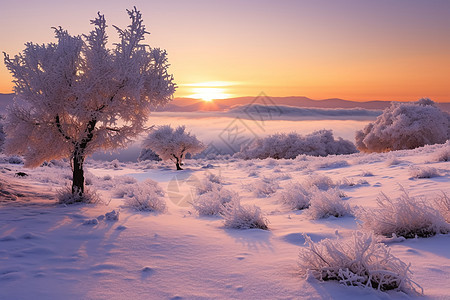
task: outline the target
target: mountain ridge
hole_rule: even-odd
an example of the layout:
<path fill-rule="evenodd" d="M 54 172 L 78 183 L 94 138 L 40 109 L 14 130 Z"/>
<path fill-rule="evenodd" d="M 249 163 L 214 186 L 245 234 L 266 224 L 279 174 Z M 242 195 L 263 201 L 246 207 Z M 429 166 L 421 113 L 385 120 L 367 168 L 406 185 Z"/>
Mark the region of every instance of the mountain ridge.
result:
<path fill-rule="evenodd" d="M 391 101 L 376 100 L 368 101 L 355 101 L 336 98 L 332 98 L 317 100 L 302 96 L 278 97 L 269 97 L 263 94 L 257 97 L 239 97 L 224 99 L 213 100 L 212 102 L 208 102 L 198 99 L 182 97 L 175 98 L 165 106 L 156 109 L 156 111 L 165 112 L 184 112 L 207 111 L 225 111 L 237 106 L 253 104 L 268 105 L 278 105 L 308 108 L 346 108 L 344 109 L 359 108 L 377 110 L 382 110 L 390 106 Z M 11 103 L 15 94 L 4 94 L 0 93 L 0 112 L 5 112 L 7 105 Z M 436 103 L 444 111 L 450 112 L 450 103 L 446 102 L 442 103 Z"/>

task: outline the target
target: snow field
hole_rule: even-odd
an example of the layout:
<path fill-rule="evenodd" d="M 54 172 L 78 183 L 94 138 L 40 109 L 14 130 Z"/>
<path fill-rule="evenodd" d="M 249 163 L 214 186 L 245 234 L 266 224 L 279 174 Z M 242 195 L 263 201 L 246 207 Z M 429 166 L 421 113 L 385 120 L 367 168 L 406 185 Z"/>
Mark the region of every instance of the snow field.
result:
<path fill-rule="evenodd" d="M 90 188 L 95 188 L 103 200 L 103 204 L 57 205 L 56 192 L 68 182 L 68 168 L 65 164 L 40 167 L 33 170 L 23 168 L 21 164 L 10 164 L 7 157 L 0 157 L 0 192 L 11 197 L 2 199 L 0 209 L 0 289 L 7 299 L 21 299 L 25 298 L 104 299 L 132 298 L 137 299 L 251 299 L 321 299 L 407 299 L 421 296 L 393 291 L 382 292 L 375 289 L 347 286 L 332 281 L 322 282 L 302 275 L 298 254 L 308 247 L 304 233 L 315 243 L 328 239 L 332 241 L 345 241 L 351 238 L 363 222 L 355 212 L 360 208 L 369 212 L 379 208 L 376 200 L 382 192 L 391 199 L 399 199 L 403 193 L 401 186 L 415 199 L 441 200 L 439 211 L 448 209 L 449 182 L 450 168 L 448 162 L 435 159 L 436 153 L 446 151 L 447 144 L 381 154 L 356 154 L 321 158 L 304 156 L 291 160 L 260 160 L 188 161 L 186 170 L 176 172 L 170 164 L 147 162 L 129 164 L 88 161 Z M 450 239 L 447 233 L 426 238 L 399 239 L 377 236 L 385 240 L 391 254 L 406 264 L 411 263 L 411 279 L 422 287 L 428 299 L 446 299 L 450 282 Z M 204 216 L 191 205 L 198 195 L 196 187 L 204 178 L 238 195 L 241 205 L 249 207 L 257 206 L 268 223 L 268 230 L 254 229 L 240 230 L 226 228 L 226 219 L 221 214 Z M 339 190 L 344 197 L 337 199 L 349 207 L 351 213 L 343 216 L 311 219 L 308 207 L 298 211 L 286 195 L 297 183 L 308 192 L 316 189 L 323 193 Z M 147 178 L 156 181 L 164 193 L 165 212 L 137 211 L 125 203 L 129 186 L 143 184 Z M 424 178 L 410 176 L 411 167 L 437 169 L 439 177 Z M 257 185 L 268 181 L 274 192 L 260 197 L 255 193 Z M 118 220 L 108 220 L 104 216 L 113 210 L 120 212 Z M 26 172 L 28 177 L 14 177 L 16 172 Z M 392 157 L 399 161 L 395 164 L 385 163 Z M 201 168 L 211 163 L 214 168 Z"/>

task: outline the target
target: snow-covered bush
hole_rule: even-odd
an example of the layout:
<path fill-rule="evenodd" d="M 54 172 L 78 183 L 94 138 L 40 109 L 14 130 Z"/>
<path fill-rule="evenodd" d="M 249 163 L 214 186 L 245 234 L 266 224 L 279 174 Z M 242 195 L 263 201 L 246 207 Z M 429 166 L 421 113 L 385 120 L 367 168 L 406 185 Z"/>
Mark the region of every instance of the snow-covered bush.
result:
<path fill-rule="evenodd" d="M 143 149 L 150 149 L 156 153 L 163 161 L 171 160 L 175 163 L 177 170 L 182 170 L 181 166 L 187 153 L 193 155 L 202 151 L 205 147 L 195 136 L 185 131 L 185 126 L 179 126 L 175 129 L 174 129 L 168 125 L 164 125 L 153 129 L 143 143 Z"/>
<path fill-rule="evenodd" d="M 247 189 L 253 192 L 254 196 L 262 198 L 267 197 L 275 193 L 279 187 L 279 185 L 276 178 L 272 177 L 265 177 L 264 175 L 264 177 L 255 181 L 251 184 L 247 186 Z"/>
<path fill-rule="evenodd" d="M 301 184 L 297 183 L 290 183 L 286 188 L 279 193 L 279 202 L 281 203 L 290 209 L 295 210 L 301 210 L 309 207 L 310 203 L 310 194 Z"/>
<path fill-rule="evenodd" d="M 205 174 L 206 179 L 209 181 L 214 183 L 221 184 L 223 183 L 223 178 L 219 175 L 214 174 L 214 173 L 209 172 Z"/>
<path fill-rule="evenodd" d="M 359 175 L 365 177 L 370 177 L 375 175 L 370 171 L 366 170 L 362 170 L 361 174 Z"/>
<path fill-rule="evenodd" d="M 433 160 L 439 162 L 443 162 L 450 161 L 450 140 L 445 143 L 443 148 L 436 152 L 433 156 Z"/>
<path fill-rule="evenodd" d="M 349 166 L 349 164 L 346 160 L 338 159 L 329 159 L 331 157 L 329 157 L 323 161 L 319 161 L 314 164 L 317 169 L 330 169 L 341 168 Z"/>
<path fill-rule="evenodd" d="M 362 221 L 362 227 L 366 229 L 372 230 L 377 234 L 390 237 L 394 234 L 397 236 L 402 236 L 406 238 L 413 238 L 417 236 L 422 237 L 428 237 L 440 233 L 446 233 L 450 232 L 450 224 L 446 223 L 444 217 L 439 210 L 432 206 L 432 202 L 422 198 L 412 197 L 404 190 L 400 197 L 396 199 L 392 199 L 383 193 L 377 198 L 378 208 L 367 210 L 361 207 L 357 213 L 358 218 Z"/>
<path fill-rule="evenodd" d="M 215 189 L 216 189 L 220 190 L 222 187 L 222 185 L 218 183 L 210 181 L 208 178 L 209 177 L 204 177 L 203 180 L 201 180 L 195 184 L 195 190 L 196 194 L 201 195 L 214 190 Z"/>
<path fill-rule="evenodd" d="M 57 198 L 59 203 L 62 204 L 69 205 L 67 204 L 84 203 L 91 203 L 95 204 L 97 203 L 101 203 L 102 201 L 99 195 L 95 191 L 88 188 L 85 189 L 84 193 L 80 195 L 79 193 L 72 193 L 72 188 L 68 186 L 64 186 L 66 187 L 57 190 Z"/>
<path fill-rule="evenodd" d="M 394 155 L 390 155 L 386 157 L 385 164 L 388 166 L 393 166 L 401 164 L 403 161 L 399 159 L 395 156 Z"/>
<path fill-rule="evenodd" d="M 311 175 L 306 179 L 304 183 L 305 187 L 312 187 L 314 186 L 321 190 L 327 190 L 335 187 L 335 184 L 331 178 L 325 175 L 313 175 L 315 174 Z"/>
<path fill-rule="evenodd" d="M 299 263 L 300 273 L 306 276 L 312 276 L 321 281 L 335 280 L 344 285 L 374 288 L 381 291 L 394 290 L 410 293 L 414 293 L 418 290 L 423 291 L 411 278 L 410 266 L 391 254 L 390 249 L 384 244 L 377 242 L 373 234 L 356 231 L 351 238 L 340 240 L 325 239 L 319 242 L 314 243 L 309 236 L 304 235 L 308 247 L 300 249 L 299 258 Z"/>
<path fill-rule="evenodd" d="M 224 217 L 224 225 L 226 228 L 241 229 L 248 229 L 257 228 L 265 230 L 269 229 L 268 228 L 268 221 L 262 213 L 260 208 L 256 206 L 249 206 L 241 205 L 239 201 L 233 201 L 227 204 L 223 215 Z"/>
<path fill-rule="evenodd" d="M 112 192 L 113 196 L 119 198 L 123 198 L 130 190 L 132 185 L 137 184 L 138 180 L 133 177 L 129 176 L 117 176 L 110 180 L 104 181 L 99 184 L 102 188 L 107 189 L 111 189 L 112 187 Z"/>
<path fill-rule="evenodd" d="M 164 212 L 166 209 L 166 204 L 163 198 L 164 196 L 164 192 L 157 182 L 150 179 L 148 179 L 142 182 L 128 185 L 123 188 L 123 194 L 124 202 L 125 206 L 141 211 L 147 211 Z"/>
<path fill-rule="evenodd" d="M 337 189 L 331 189 L 326 191 L 322 191 L 318 189 L 313 189 L 311 193 L 310 201 L 310 205 L 307 212 L 309 216 L 313 219 L 317 219 L 326 218 L 331 216 L 338 217 L 346 216 L 351 214 L 351 210 L 349 206 L 345 201 L 341 199 L 341 192 Z"/>
<path fill-rule="evenodd" d="M 199 215 L 223 215 L 225 210 L 226 205 L 232 201 L 239 201 L 238 194 L 227 189 L 218 184 L 212 185 L 212 190 L 208 191 L 197 196 L 193 201 L 192 205 Z"/>
<path fill-rule="evenodd" d="M 426 145 L 445 143 L 450 137 L 450 114 L 437 107 L 434 102 L 427 98 L 423 98 L 418 101 L 413 103 L 392 103 L 390 107 L 385 109 L 382 114 L 373 123 L 369 123 L 363 130 L 356 133 L 356 145 L 358 150 L 368 152 L 381 152 L 395 150 L 412 149 Z"/>
<path fill-rule="evenodd" d="M 436 168 L 430 167 L 427 166 L 423 167 L 414 166 L 409 169 L 409 171 L 411 178 L 429 178 L 438 177 L 440 176 L 439 172 Z"/>
<path fill-rule="evenodd" d="M 443 192 L 441 196 L 440 194 L 437 198 L 434 199 L 434 204 L 433 206 L 439 211 L 446 221 L 448 223 L 450 223 L 450 198 L 444 193 Z"/>
<path fill-rule="evenodd" d="M 344 177 L 336 182 L 336 186 L 340 187 L 341 188 L 354 187 L 358 187 L 362 185 L 368 185 L 368 184 L 367 180 L 363 179 L 360 179 L 356 181 L 356 182 L 350 179 Z"/>
<path fill-rule="evenodd" d="M 349 154 L 354 153 L 357 151 L 355 147 L 350 141 L 344 140 L 341 138 L 335 140 L 331 130 L 321 130 L 305 136 L 300 135 L 294 132 L 287 134 L 281 133 L 270 135 L 264 138 L 257 139 L 251 144 L 235 154 L 235 157 L 245 159 L 263 159 L 267 158 L 282 159 L 293 159 L 302 154 L 314 156 L 326 156 L 332 154 Z"/>

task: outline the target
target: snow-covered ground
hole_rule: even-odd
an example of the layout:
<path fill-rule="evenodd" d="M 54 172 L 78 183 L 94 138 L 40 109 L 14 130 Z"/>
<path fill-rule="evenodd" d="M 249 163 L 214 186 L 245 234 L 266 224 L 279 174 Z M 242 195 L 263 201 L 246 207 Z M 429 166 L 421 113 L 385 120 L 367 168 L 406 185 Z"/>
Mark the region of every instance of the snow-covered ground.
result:
<path fill-rule="evenodd" d="M 406 263 L 411 263 L 412 279 L 424 289 L 424 296 L 393 291 L 383 292 L 367 288 L 345 286 L 332 281 L 322 282 L 299 275 L 298 254 L 304 246 L 306 233 L 315 242 L 325 239 L 344 239 L 360 228 L 360 220 L 353 216 L 312 220 L 307 210 L 294 211 L 280 203 L 280 195 L 294 182 L 304 183 L 320 176 L 328 176 L 345 195 L 344 200 L 354 212 L 358 208 L 374 209 L 377 205 L 376 199 L 382 191 L 391 198 L 400 197 L 403 187 L 412 197 L 425 197 L 430 200 L 443 193 L 450 195 L 450 162 L 437 160 L 438 155 L 450 147 L 448 143 L 444 145 L 428 146 L 414 150 L 377 154 L 359 154 L 323 157 L 301 156 L 293 160 L 221 160 L 213 161 L 187 160 L 184 171 L 175 171 L 174 166 L 161 162 L 130 163 L 89 161 L 87 179 L 88 187 L 97 191 L 104 203 L 66 206 L 55 203 L 57 190 L 70 183 L 70 168 L 67 163 L 57 162 L 32 170 L 23 168 L 18 159 L 0 156 L 0 299 L 407 299 L 411 298 L 450 299 L 450 234 L 443 234 L 427 238 L 418 238 L 388 243 L 392 253 Z M 242 230 L 224 228 L 222 216 L 199 216 L 190 203 L 196 198 L 195 187 L 211 173 L 220 177 L 224 188 L 238 193 L 243 204 L 257 205 L 267 217 L 269 230 L 254 229 Z M 117 191 L 136 180 L 140 182 L 148 178 L 157 181 L 165 192 L 166 212 L 161 213 L 136 211 L 123 206 L 123 198 L 117 198 Z M 434 178 L 416 178 L 419 170 L 433 170 Z M 106 220 L 104 215 L 113 210 L 120 211 L 119 220 Z M 17 176 L 17 172 L 25 172 L 28 176 Z"/>

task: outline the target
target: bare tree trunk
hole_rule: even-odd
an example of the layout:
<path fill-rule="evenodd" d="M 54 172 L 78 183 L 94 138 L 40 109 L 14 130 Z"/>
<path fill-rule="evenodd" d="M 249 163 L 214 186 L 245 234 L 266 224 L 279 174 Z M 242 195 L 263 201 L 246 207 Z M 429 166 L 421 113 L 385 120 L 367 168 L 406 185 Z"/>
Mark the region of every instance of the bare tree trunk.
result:
<path fill-rule="evenodd" d="M 174 154 L 171 155 L 175 158 L 176 162 L 175 161 L 177 170 L 184 170 L 181 168 L 182 162 L 181 164 L 181 159 L 179 158 Z"/>
<path fill-rule="evenodd" d="M 85 132 L 87 137 L 83 138 L 80 143 L 75 144 L 75 149 L 73 155 L 73 178 L 72 193 L 73 195 L 77 194 L 81 197 L 84 193 L 84 182 L 85 184 L 83 165 L 85 157 L 85 151 L 87 147 L 89 142 L 93 140 L 93 132 L 95 128 L 96 123 L 97 123 L 96 119 L 92 119 L 92 120 L 88 122 Z"/>
<path fill-rule="evenodd" d="M 177 157 L 176 158 L 176 166 L 177 170 L 183 170 L 181 167 L 180 159 Z"/>
<path fill-rule="evenodd" d="M 73 195 L 77 194 L 81 197 L 84 193 L 84 169 L 83 171 L 84 156 L 80 154 L 78 150 L 74 150 L 73 161 L 73 176 L 72 193 Z"/>

